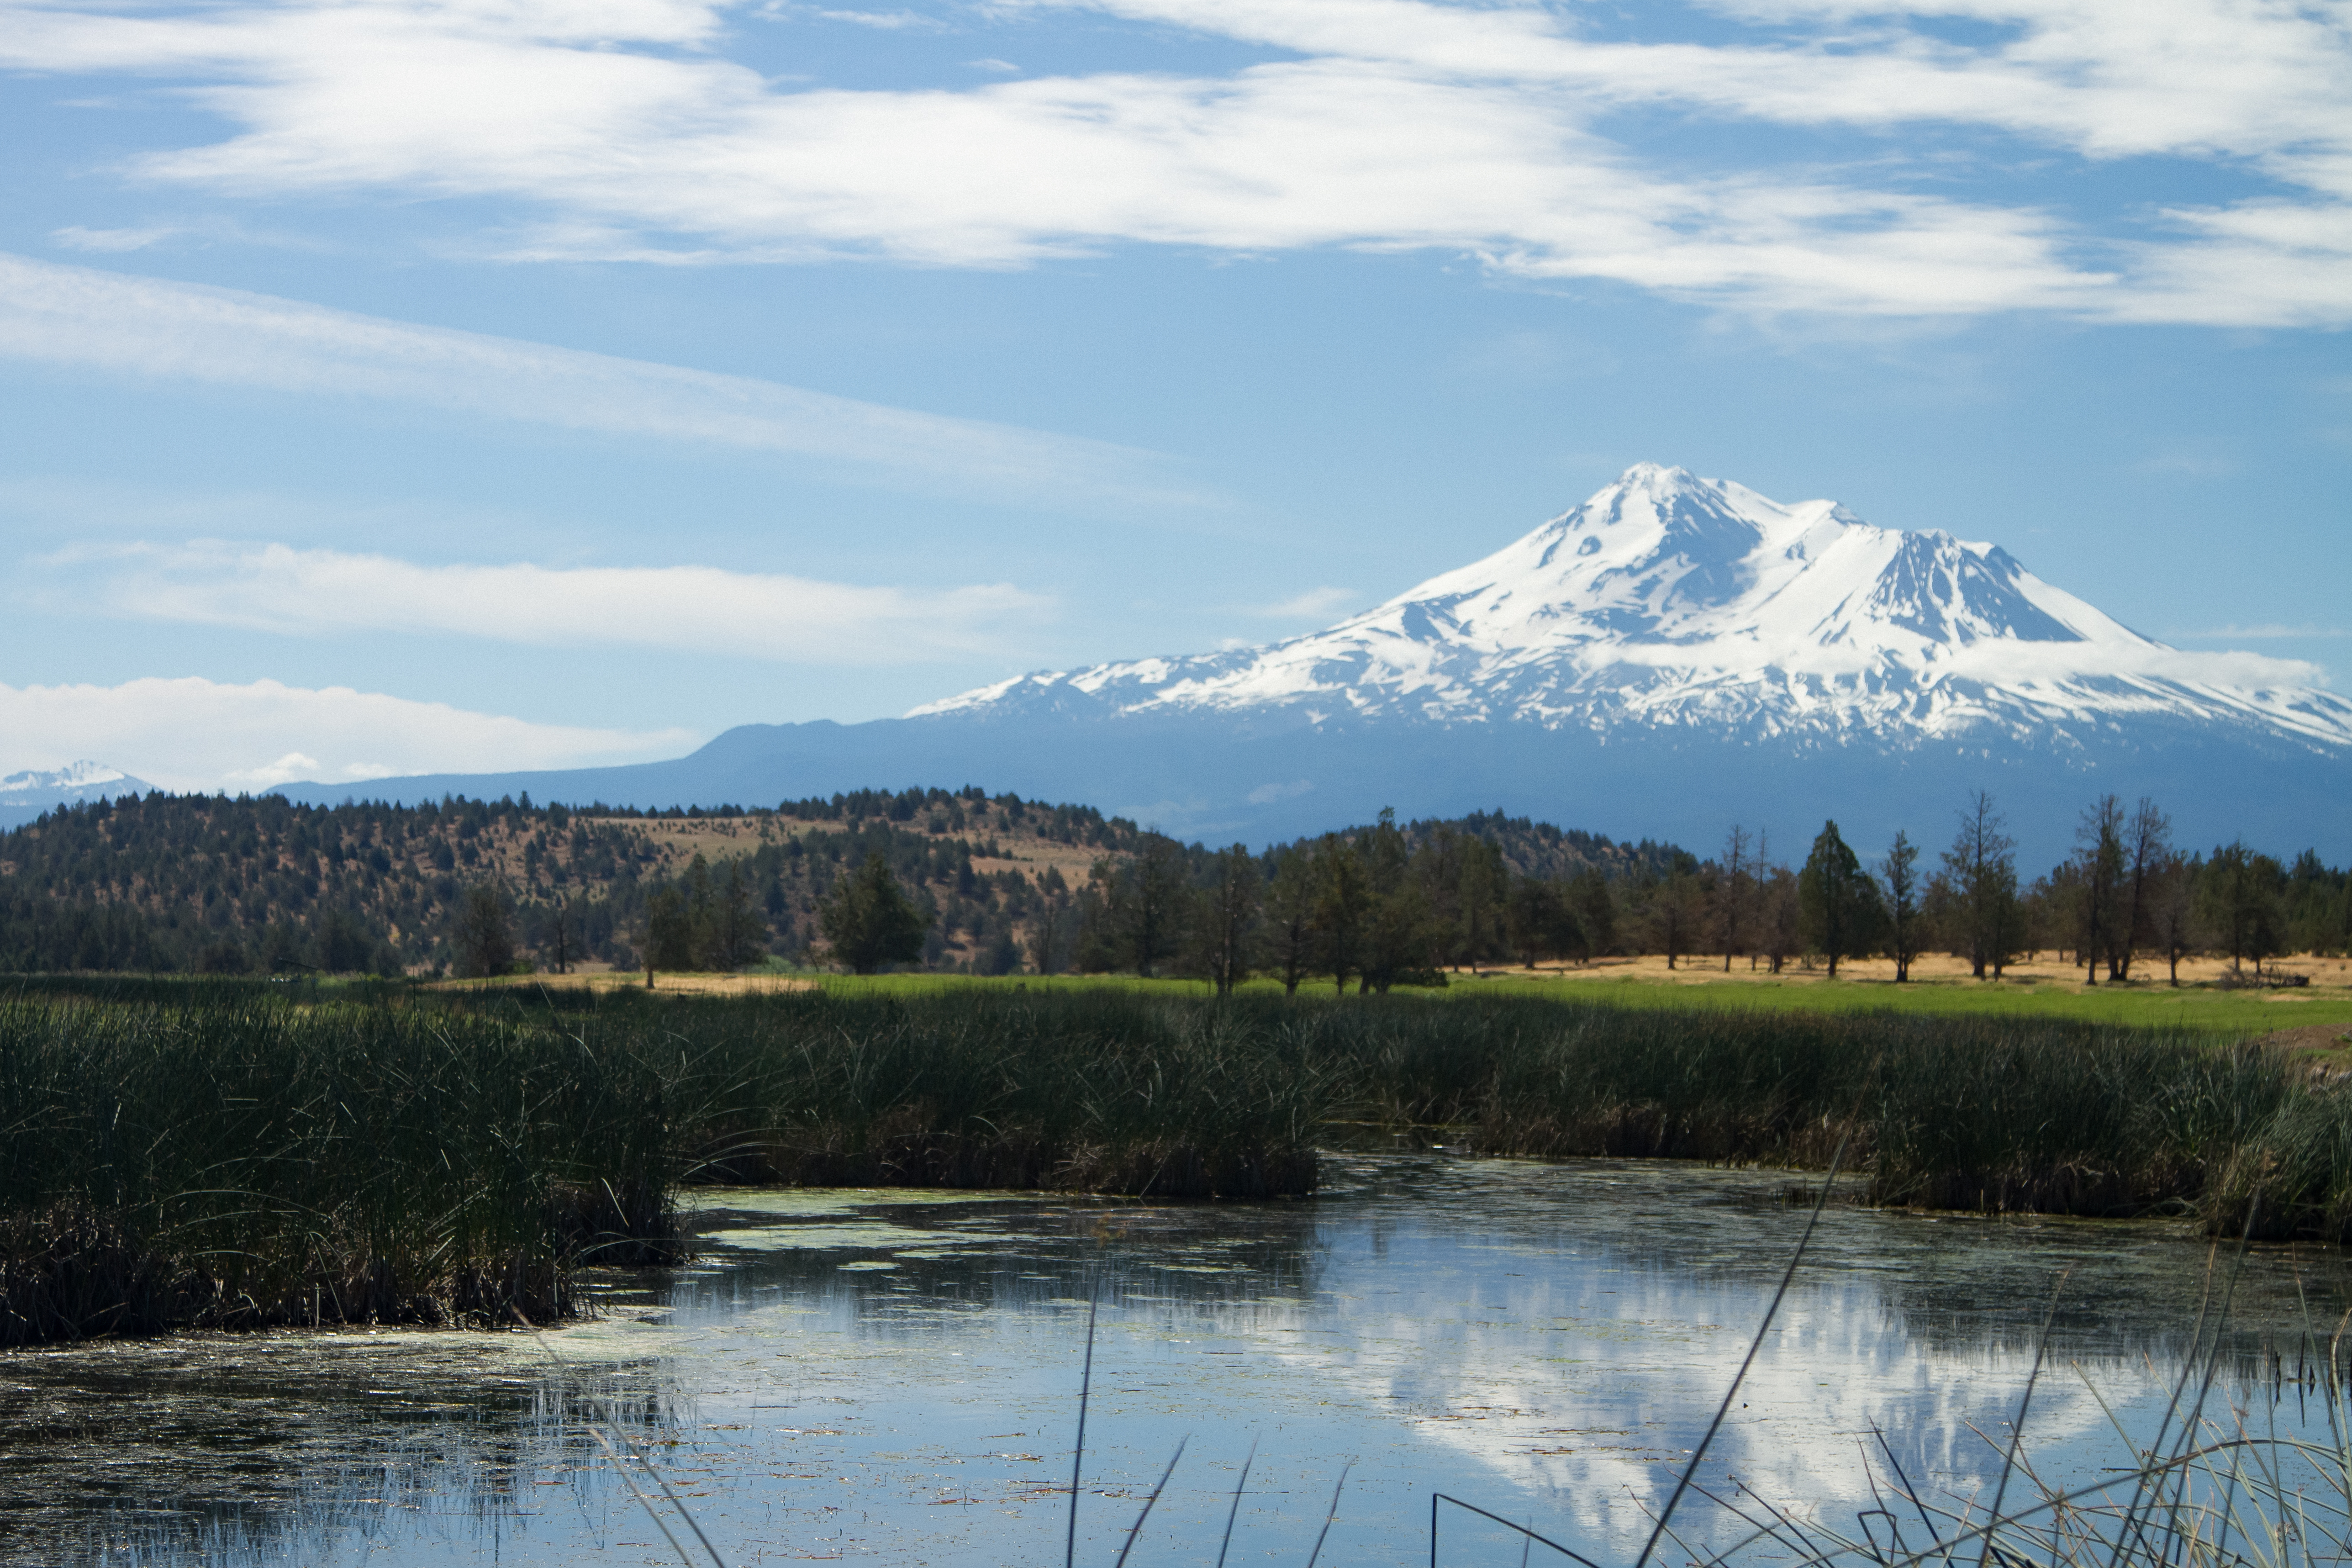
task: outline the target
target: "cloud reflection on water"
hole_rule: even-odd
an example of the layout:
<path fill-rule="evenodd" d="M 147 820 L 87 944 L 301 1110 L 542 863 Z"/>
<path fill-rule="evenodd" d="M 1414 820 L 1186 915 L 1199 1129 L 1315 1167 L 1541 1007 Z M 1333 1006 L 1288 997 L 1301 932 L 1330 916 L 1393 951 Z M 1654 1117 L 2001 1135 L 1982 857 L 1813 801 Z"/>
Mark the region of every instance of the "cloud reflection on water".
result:
<path fill-rule="evenodd" d="M 85 1348 L 11 1357 L 7 1380 L 100 1439 L 89 1447 L 9 1444 L 18 1491 L 106 1453 L 108 1486 L 47 1528 L 94 1530 L 107 1509 L 137 1499 L 238 1527 L 159 1535 L 155 1561 L 570 1563 L 635 1559 L 628 1501 L 599 1467 L 581 1464 L 580 1415 L 609 1407 L 662 1443 L 663 1462 L 734 1560 L 822 1549 L 887 1563 L 1044 1560 L 1057 1550 L 1085 1300 L 1104 1303 L 1080 1538 L 1108 1553 L 1180 1436 L 1194 1444 L 1150 1529 L 1151 1563 L 1209 1561 L 1242 1452 L 1260 1441 L 1241 1534 L 1254 1554 L 1303 1558 L 1341 1461 L 1355 1462 L 1328 1553 L 1354 1563 L 1425 1561 L 1429 1491 L 1436 1488 L 1534 1523 L 1604 1562 L 1627 1561 L 1728 1383 L 1806 1217 L 1772 1173 L 1347 1155 L 1315 1202 L 1183 1205 L 909 1193 L 708 1194 L 722 1245 L 663 1287 L 654 1321 L 642 1308 L 555 1336 L 567 1366 L 552 1370 L 510 1335 L 381 1337 L 364 1359 L 387 1369 L 413 1344 L 415 1376 L 354 1375 L 350 1336 L 279 1336 L 217 1388 L 157 1349 Z M 1968 1490 L 1991 1473 L 2057 1273 L 2075 1268 L 2029 1432 L 2046 1475 L 2088 1474 L 2120 1450 L 2075 1365 L 2134 1423 L 2160 1403 L 2195 1316 L 2207 1254 L 2174 1226 L 1937 1220 L 1834 1206 L 1704 1473 L 1839 1523 L 1869 1501 L 1874 1427 L 1923 1488 Z M 2333 1326 L 2352 1277 L 2340 1255 L 2260 1253 L 2241 1289 L 2235 1387 L 2263 1345 L 2291 1346 L 2299 1331 L 2295 1267 L 2321 1321 Z M 187 1440 L 214 1458 L 193 1464 L 106 1425 L 173 1400 L 204 1418 Z M 302 1466 L 299 1486 L 219 1459 L 238 1445 Z M 0 1537 L 0 1561 L 76 1560 L 21 1532 Z M 1730 1528 L 1710 1504 L 1693 1502 L 1691 1535 L 1721 1543 Z M 1459 1561 L 1502 1549 L 1465 1530 Z"/>

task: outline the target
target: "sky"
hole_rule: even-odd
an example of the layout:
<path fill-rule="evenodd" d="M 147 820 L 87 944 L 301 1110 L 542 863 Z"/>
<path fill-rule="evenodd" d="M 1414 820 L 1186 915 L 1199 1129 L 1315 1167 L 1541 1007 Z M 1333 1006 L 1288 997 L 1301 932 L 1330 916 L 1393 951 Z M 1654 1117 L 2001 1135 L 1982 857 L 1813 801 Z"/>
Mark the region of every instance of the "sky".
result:
<path fill-rule="evenodd" d="M 1314 629 L 1505 544 L 1643 460 L 1738 480 L 1783 502 L 1828 496 L 1872 522 L 1989 540 L 2139 631 L 2186 648 L 2255 650 L 2342 689 L 2352 658 L 2352 4 L 1960 0 L 1917 11 L 1831 0 L 1478 5 L 1402 0 L 998 0 L 904 6 L 641 0 L 290 0 L 286 5 L 0 4 L 0 773 L 91 759 L 178 789 L 672 757 L 738 722 L 874 719 L 1021 671 L 1265 641 Z"/>

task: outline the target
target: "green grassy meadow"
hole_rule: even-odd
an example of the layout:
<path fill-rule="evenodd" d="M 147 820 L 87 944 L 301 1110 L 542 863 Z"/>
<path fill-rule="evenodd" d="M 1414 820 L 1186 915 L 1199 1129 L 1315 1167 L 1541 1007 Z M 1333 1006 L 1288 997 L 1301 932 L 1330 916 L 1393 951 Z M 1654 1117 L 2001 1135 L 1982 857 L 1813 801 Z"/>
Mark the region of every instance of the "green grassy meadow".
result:
<path fill-rule="evenodd" d="M 2060 1019 L 2087 1024 L 2196 1032 L 2247 1039 L 2310 1024 L 2352 1026 L 2352 995 L 2337 993 L 2226 991 L 2206 986 L 2173 988 L 2159 984 L 2105 986 L 2088 991 L 2031 982 L 1933 982 L 1898 985 L 1879 980 L 1780 982 L 1738 978 L 1675 985 L 1635 979 L 1521 979 L 1504 972 L 1475 983 L 1479 989 L 1633 1008 L 1723 1008 L 1843 1014 L 1884 1011 L 1904 1016 Z"/>
<path fill-rule="evenodd" d="M 1880 980 L 1780 980 L 1740 976 L 1688 983 L 1546 974 L 1528 976 L 1508 969 L 1454 975 L 1446 987 L 1393 992 L 1393 999 L 1456 1002 L 1481 995 L 1631 1009 L 1763 1011 L 2063 1020 L 2084 1024 L 2193 1032 L 2240 1040 L 2312 1025 L 2336 1025 L 2352 1031 L 2352 994 L 2335 990 L 2265 992 L 2141 984 L 2086 990 L 2038 982 L 1929 981 L 1898 985 Z M 845 997 L 904 997 L 943 992 L 1079 994 L 1104 993 L 1205 998 L 1213 994 L 1207 982 L 1127 975 L 980 977 L 947 974 L 907 973 L 856 977 L 810 972 L 807 977 L 830 994 Z M 1280 984 L 1260 977 L 1239 988 L 1245 996 L 1280 996 Z M 1297 995 L 1307 1002 L 1333 997 L 1326 983 L 1303 985 Z"/>

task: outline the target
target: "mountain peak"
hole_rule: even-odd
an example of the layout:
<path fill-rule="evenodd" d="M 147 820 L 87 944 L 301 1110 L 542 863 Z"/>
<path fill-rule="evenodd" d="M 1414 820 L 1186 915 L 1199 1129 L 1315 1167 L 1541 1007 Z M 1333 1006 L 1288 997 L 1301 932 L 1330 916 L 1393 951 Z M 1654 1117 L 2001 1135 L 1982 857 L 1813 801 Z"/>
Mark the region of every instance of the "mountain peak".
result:
<path fill-rule="evenodd" d="M 2300 742 L 2352 747 L 2352 703 L 2305 685 L 2302 668 L 2237 655 L 2185 654 L 2140 636 L 1989 543 L 1874 526 L 1825 499 L 1782 504 L 1737 483 L 1641 462 L 1575 508 L 1472 563 L 1442 574 L 1327 630 L 1261 647 L 1034 675 L 915 710 L 917 715 L 1040 709 L 1120 713 L 1297 711 L 1315 723 L 1397 719 L 1449 724 L 1513 722 L 1600 731 L 1698 728 L 1755 738 L 1868 741 L 1898 750 L 1975 732 L 2042 737 L 2130 719 L 2250 726 Z"/>
<path fill-rule="evenodd" d="M 94 761 L 79 760 L 55 771 L 29 770 L 0 777 L 0 794 L 30 792 L 39 790 L 87 790 L 127 781 L 137 787 L 138 783 L 121 771 Z"/>
<path fill-rule="evenodd" d="M 152 786 L 119 770 L 95 761 L 79 760 L 55 771 L 27 770 L 0 777 L 0 821 L 24 820 L 48 809 L 103 798 L 120 797 L 149 792 Z"/>

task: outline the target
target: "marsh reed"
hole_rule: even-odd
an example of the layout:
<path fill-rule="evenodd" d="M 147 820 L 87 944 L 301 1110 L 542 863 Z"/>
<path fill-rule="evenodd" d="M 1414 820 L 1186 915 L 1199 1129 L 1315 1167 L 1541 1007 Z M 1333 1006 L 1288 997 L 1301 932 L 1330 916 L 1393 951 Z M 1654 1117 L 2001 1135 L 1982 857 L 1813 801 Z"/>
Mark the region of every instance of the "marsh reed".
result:
<path fill-rule="evenodd" d="M 2255 1215 L 2257 1236 L 2352 1238 L 2352 1094 L 2278 1052 L 2194 1037 L 2036 1019 L 1632 1009 L 1528 998 L 1225 999 L 1129 991 L 959 990 L 886 995 L 667 999 L 636 993 L 337 994 L 185 984 L 0 993 L 0 1343 L 167 1326 L 561 1316 L 580 1264 L 653 1261 L 675 1255 L 674 1194 L 694 1182 L 1054 1189 L 1170 1198 L 1270 1198 L 1313 1191 L 1318 1138 L 1394 1129 L 1498 1155 L 1662 1157 L 1818 1168 L 1845 1139 L 1876 1203 L 2108 1215 L 2194 1212 L 2221 1230 Z"/>

